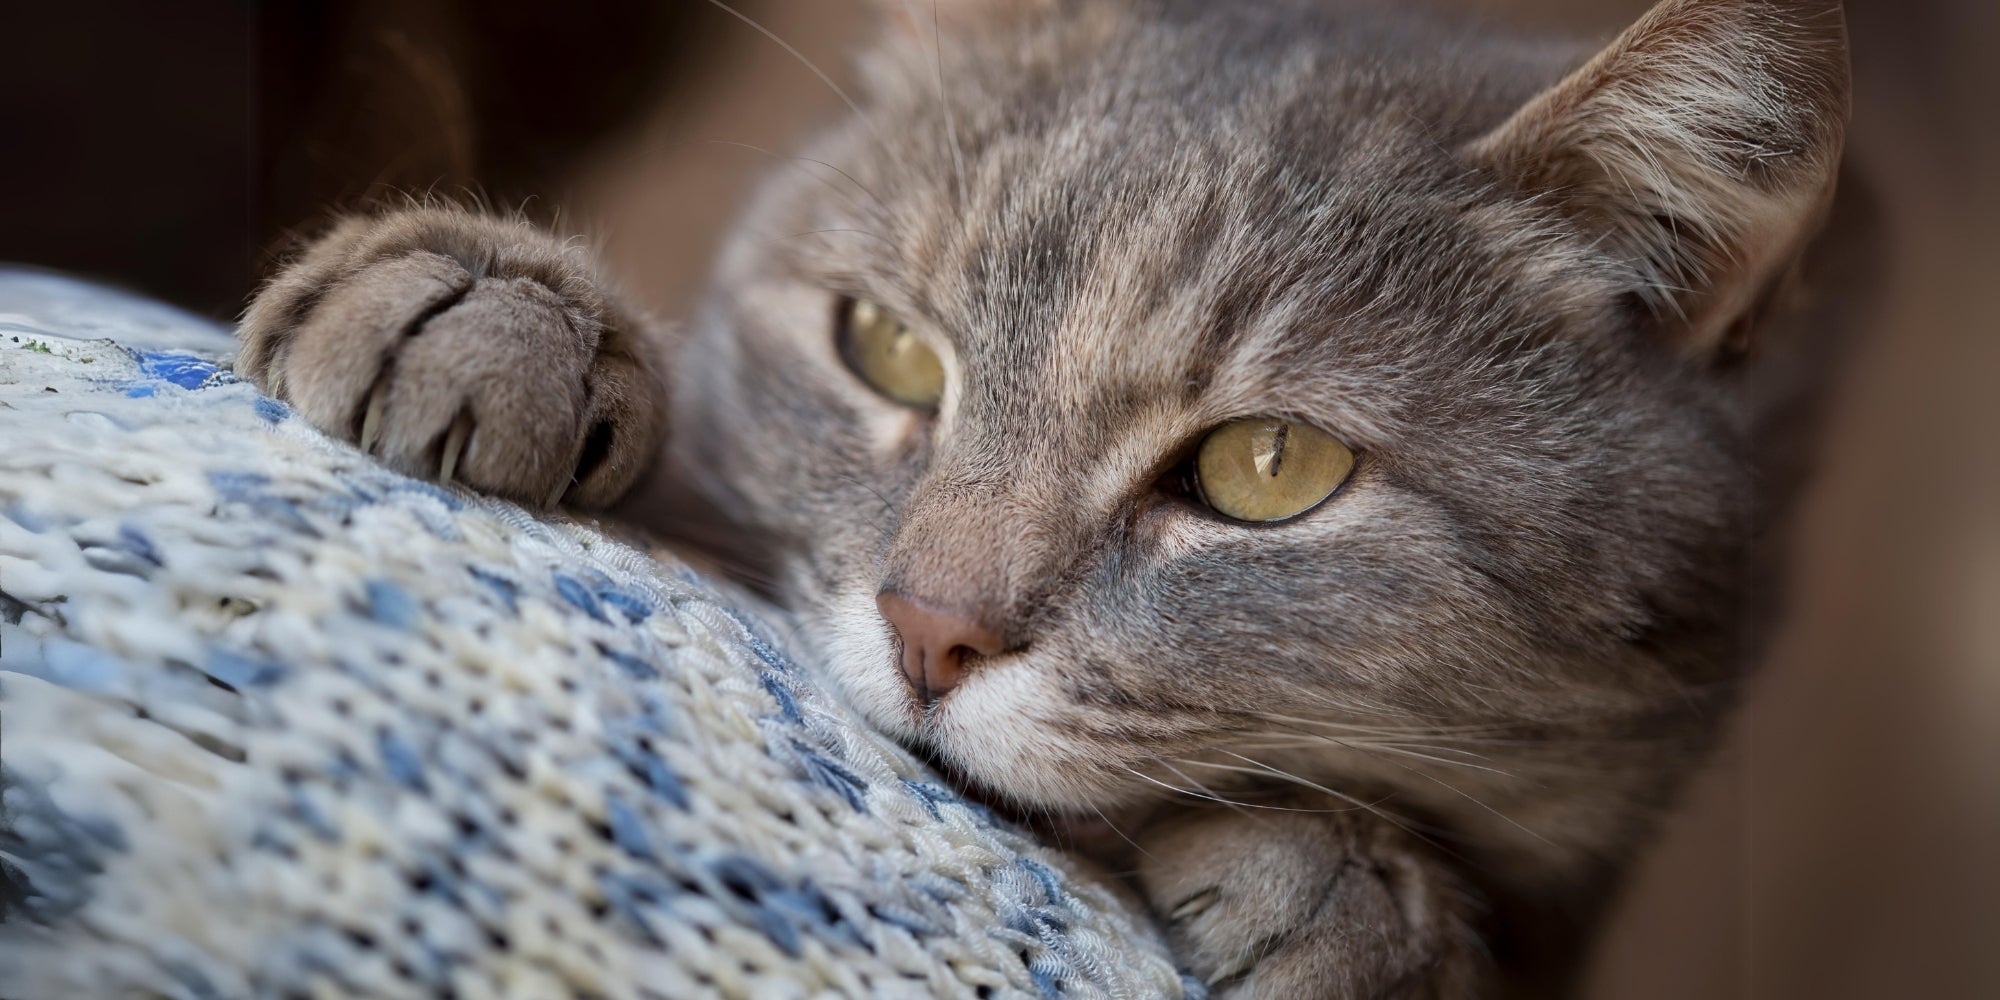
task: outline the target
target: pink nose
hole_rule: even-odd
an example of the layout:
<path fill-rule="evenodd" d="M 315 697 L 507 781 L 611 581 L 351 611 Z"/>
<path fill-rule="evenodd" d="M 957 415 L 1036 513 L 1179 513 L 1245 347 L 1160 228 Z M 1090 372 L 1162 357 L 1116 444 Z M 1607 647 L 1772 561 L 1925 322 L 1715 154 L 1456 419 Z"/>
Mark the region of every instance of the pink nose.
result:
<path fill-rule="evenodd" d="M 878 606 L 882 615 L 895 629 L 902 640 L 902 669 L 917 698 L 928 706 L 953 689 L 962 678 L 966 655 L 995 656 L 1005 651 L 1006 645 L 998 631 L 972 617 L 924 603 L 892 590 L 878 593 Z"/>

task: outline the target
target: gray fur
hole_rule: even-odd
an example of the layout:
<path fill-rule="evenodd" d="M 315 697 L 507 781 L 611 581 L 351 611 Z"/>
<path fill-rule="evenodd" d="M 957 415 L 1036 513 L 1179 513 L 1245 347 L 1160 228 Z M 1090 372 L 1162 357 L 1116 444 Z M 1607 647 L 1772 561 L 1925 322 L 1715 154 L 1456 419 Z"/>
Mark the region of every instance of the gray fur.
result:
<path fill-rule="evenodd" d="M 1746 13 L 1739 45 L 1665 48 L 1799 85 L 1758 105 L 1799 149 L 1749 181 L 1663 144 L 1648 182 L 1701 228 L 1690 250 L 1674 225 L 1639 227 L 1560 145 L 1604 134 L 1540 93 L 1598 93 L 1575 70 L 1590 50 L 1327 3 L 1175 0 L 951 4 L 935 38 L 919 17 L 865 58 L 861 108 L 762 189 L 721 259 L 713 292 L 670 363 L 668 458 L 626 509 L 692 545 L 721 549 L 793 609 L 832 677 L 870 718 L 974 787 L 1077 836 L 1101 820 L 1198 971 L 1240 996 L 1455 996 L 1558 990 L 1596 906 L 1677 783 L 1699 759 L 1755 650 L 1770 531 L 1789 481 L 1760 469 L 1759 439 L 1794 402 L 1798 380 L 1755 378 L 1744 330 L 1781 330 L 1771 305 L 1794 302 L 1797 252 L 1830 191 L 1844 105 L 1844 39 L 1829 3 L 1669 0 L 1625 48 L 1652 53 L 1676 26 Z M 1334 499 L 1291 523 L 1227 523 L 1175 489 L 1176 471 L 1209 427 L 1260 414 L 1306 421 L 1335 434 L 1363 457 Z M 874 596 L 886 585 L 993 622 L 1015 651 L 983 660 L 934 708 L 910 697 Z M 844 369 L 829 333 L 840 296 L 872 299 L 902 316 L 944 357 L 950 383 L 936 416 L 896 407 Z M 1609 59 L 1621 90 L 1592 106 L 1605 120 L 1656 71 Z M 1702 128 L 1652 107 L 1647 128 Z M 1781 56 L 1802 37 L 1827 48 L 1787 63 Z M 1733 252 L 1781 229 L 1780 251 Z"/>

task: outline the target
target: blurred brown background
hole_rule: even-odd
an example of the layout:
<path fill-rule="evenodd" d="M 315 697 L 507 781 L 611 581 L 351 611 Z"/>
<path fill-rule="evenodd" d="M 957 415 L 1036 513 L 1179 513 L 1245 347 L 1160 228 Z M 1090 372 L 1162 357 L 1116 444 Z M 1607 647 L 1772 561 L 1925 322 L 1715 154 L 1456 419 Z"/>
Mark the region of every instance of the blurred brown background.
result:
<path fill-rule="evenodd" d="M 1822 478 L 1804 515 L 1791 620 L 1719 759 L 1697 783 L 1622 904 L 1589 982 L 1597 999 L 2000 997 L 2000 382 L 2000 239 L 2000 1 L 1848 0 L 1857 83 L 1851 147 L 1889 216 L 1887 319 L 1856 352 L 1828 434 Z M 666 314 L 681 312 L 703 279 L 708 250 L 745 188 L 781 150 L 838 100 L 778 46 L 704 0 L 396 0 L 4 3 L 0 5 L 0 257 L 103 276 L 223 318 L 238 310 L 275 243 L 337 202 L 390 188 L 469 192 L 549 218 L 556 210 L 610 232 L 613 263 Z M 857 0 L 738 0 L 740 8 L 838 76 L 868 24 Z M 1497 19 L 1607 36 L 1637 15 L 1645 0 L 1434 0 L 1478 8 Z"/>

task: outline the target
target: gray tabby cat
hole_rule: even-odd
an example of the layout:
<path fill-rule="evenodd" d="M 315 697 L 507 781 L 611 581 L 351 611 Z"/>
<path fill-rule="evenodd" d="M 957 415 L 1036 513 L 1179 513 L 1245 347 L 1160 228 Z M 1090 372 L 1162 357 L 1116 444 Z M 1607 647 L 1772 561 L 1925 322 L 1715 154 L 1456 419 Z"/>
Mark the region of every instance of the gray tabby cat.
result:
<path fill-rule="evenodd" d="M 1613 881 L 1704 749 L 1756 648 L 1772 544 L 1816 347 L 1803 296 L 1840 161 L 1849 84 L 1838 0 L 1667 0 L 1600 53 L 1307 0 L 957 0 L 933 18 L 890 0 L 857 112 L 765 185 L 722 255 L 706 307 L 676 336 L 621 305 L 586 252 L 518 222 L 432 207 L 347 219 L 278 273 L 247 311 L 240 370 L 315 422 L 400 468 L 537 504 L 610 505 L 695 545 L 725 537 L 799 619 L 831 678 L 871 720 L 973 788 L 1081 835 L 1102 826 L 1193 970 L 1231 997 L 1463 997 L 1560 993 Z"/>

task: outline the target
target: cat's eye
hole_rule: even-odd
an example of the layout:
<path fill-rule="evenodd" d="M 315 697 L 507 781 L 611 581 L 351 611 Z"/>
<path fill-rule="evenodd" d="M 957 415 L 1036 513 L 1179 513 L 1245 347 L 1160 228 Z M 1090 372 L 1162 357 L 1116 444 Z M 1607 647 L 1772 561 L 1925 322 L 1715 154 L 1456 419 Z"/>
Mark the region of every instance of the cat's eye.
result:
<path fill-rule="evenodd" d="M 887 310 L 868 300 L 852 299 L 843 303 L 838 335 L 840 350 L 847 365 L 873 389 L 897 403 L 920 409 L 936 408 L 943 395 L 946 375 L 938 355 L 919 340 L 911 329 Z"/>
<path fill-rule="evenodd" d="M 1302 514 L 1322 502 L 1346 481 L 1356 464 L 1353 452 L 1337 439 L 1312 425 L 1275 418 L 1254 418 L 1227 423 L 1211 431 L 1200 445 L 1195 460 L 1196 483 L 1202 500 L 1223 516 L 1246 522 L 1280 521 Z"/>

